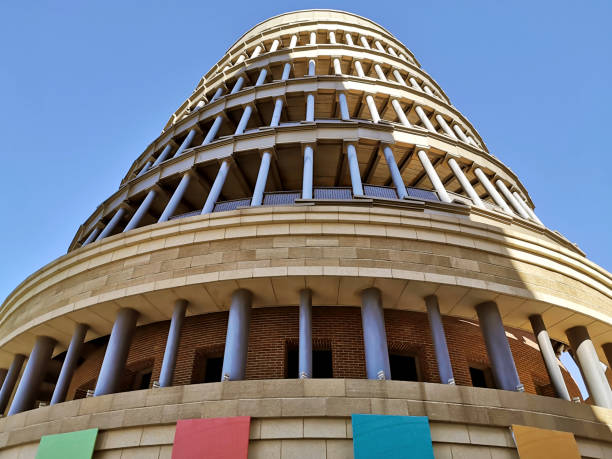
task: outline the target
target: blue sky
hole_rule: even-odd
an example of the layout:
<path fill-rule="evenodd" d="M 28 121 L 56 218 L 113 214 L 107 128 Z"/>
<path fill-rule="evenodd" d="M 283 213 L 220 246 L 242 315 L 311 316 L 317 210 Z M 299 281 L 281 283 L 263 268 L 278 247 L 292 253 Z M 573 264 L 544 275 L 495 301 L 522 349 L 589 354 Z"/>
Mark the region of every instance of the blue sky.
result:
<path fill-rule="evenodd" d="M 378 21 L 409 47 L 460 110 L 474 123 L 491 151 L 516 172 L 529 191 L 541 221 L 579 245 L 594 262 L 612 270 L 611 148 L 607 136 L 612 126 L 612 33 L 608 22 L 612 15 L 612 1 L 530 1 L 496 2 L 492 1 L 378 2 L 369 1 L 233 2 L 182 1 L 82 2 L 66 0 L 62 2 L 3 2 L 0 8 L 3 25 L 0 32 L 0 124 L 3 179 L 0 183 L 0 297 L 4 298 L 26 276 L 65 252 L 77 228 L 99 204 L 115 190 L 131 163 L 158 134 L 170 115 L 193 90 L 199 79 L 243 32 L 258 22 L 279 13 L 303 8 L 330 8 L 350 11 Z"/>

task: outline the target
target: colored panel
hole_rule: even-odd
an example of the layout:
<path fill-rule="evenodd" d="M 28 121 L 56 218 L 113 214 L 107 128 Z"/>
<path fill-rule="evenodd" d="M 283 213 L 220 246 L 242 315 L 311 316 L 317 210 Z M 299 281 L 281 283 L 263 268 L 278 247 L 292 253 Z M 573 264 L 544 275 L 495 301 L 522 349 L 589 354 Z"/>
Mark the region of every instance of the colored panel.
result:
<path fill-rule="evenodd" d="M 434 457 L 428 418 L 419 416 L 395 416 L 352 414 L 353 443 L 355 459 L 369 459 L 374 458 L 397 459 L 409 457 L 413 459 L 433 459 Z"/>
<path fill-rule="evenodd" d="M 177 425 L 172 453 L 172 459 L 247 459 L 250 425 L 250 416 L 240 417 L 179 420 Z"/>
<path fill-rule="evenodd" d="M 95 444 L 98 432 L 97 428 L 60 434 L 42 436 L 36 455 L 36 459 L 91 459 L 93 454 Z"/>
<path fill-rule="evenodd" d="M 580 459 L 580 454 L 573 434 L 568 432 L 563 432 L 518 425 L 512 425 L 513 436 L 521 459 Z"/>

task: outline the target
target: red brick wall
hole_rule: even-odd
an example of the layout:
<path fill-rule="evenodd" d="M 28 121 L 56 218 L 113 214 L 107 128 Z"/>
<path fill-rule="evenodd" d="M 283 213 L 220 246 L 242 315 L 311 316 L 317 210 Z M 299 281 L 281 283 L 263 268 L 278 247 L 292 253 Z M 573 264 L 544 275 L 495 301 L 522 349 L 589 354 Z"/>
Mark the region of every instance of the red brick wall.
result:
<path fill-rule="evenodd" d="M 298 309 L 294 307 L 252 309 L 246 379 L 284 378 L 286 373 L 286 348 L 298 343 Z M 315 348 L 332 348 L 334 378 L 365 378 L 365 367 L 360 309 L 355 307 L 314 307 L 313 312 L 313 344 Z M 227 311 L 187 317 L 182 331 L 173 385 L 191 384 L 198 355 L 222 356 L 227 326 Z M 399 310 L 385 310 L 385 321 L 390 352 L 416 355 L 422 381 L 439 382 L 434 350 L 426 314 Z M 445 316 L 444 323 L 456 384 L 471 385 L 469 365 L 489 365 L 483 338 L 477 323 Z M 159 379 L 169 322 L 161 322 L 137 328 L 128 357 L 126 374 L 122 382 L 122 390 L 129 390 L 133 372 L 142 370 L 144 365 L 153 364 L 153 380 Z M 514 329 L 506 329 L 512 336 L 508 337 L 521 382 L 527 392 L 536 393 L 536 383 L 543 394 L 554 395 L 539 351 L 528 344 L 535 341 L 533 335 Z M 69 391 L 69 399 L 73 398 L 77 389 L 93 389 L 105 348 L 101 347 L 87 355 L 77 370 Z M 578 388 L 567 372 L 563 371 L 571 396 L 579 396 Z"/>

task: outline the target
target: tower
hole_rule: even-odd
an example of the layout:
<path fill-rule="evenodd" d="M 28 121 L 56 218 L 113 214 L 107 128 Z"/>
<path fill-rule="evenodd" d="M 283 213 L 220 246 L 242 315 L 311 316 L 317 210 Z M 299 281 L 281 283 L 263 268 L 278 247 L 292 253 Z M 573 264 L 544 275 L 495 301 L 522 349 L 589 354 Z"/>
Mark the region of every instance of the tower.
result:
<path fill-rule="evenodd" d="M 119 186 L 79 228 L 66 254 L 30 276 L 5 300 L 0 311 L 1 411 L 9 410 L 0 430 L 8 432 L 6 451 L 25 450 L 42 436 L 97 426 L 110 441 L 98 443 L 98 450 L 170 452 L 177 420 L 250 416 L 252 456 L 287 457 L 305 448 L 324 457 L 346 457 L 352 453 L 351 414 L 428 416 L 435 452 L 515 454 L 507 428 L 515 424 L 574 433 L 579 448 L 610 449 L 608 408 L 612 408 L 611 390 L 599 363 L 611 350 L 612 275 L 588 260 L 576 246 L 538 220 L 528 192 L 515 174 L 488 150 L 480 134 L 403 44 L 379 24 L 353 14 L 326 9 L 287 13 L 262 22 L 244 34 L 204 76 L 154 140 L 134 162 Z M 568 373 L 559 364 L 556 353 L 565 346 L 571 347 L 588 387 L 592 406 L 570 402 L 580 394 Z"/>

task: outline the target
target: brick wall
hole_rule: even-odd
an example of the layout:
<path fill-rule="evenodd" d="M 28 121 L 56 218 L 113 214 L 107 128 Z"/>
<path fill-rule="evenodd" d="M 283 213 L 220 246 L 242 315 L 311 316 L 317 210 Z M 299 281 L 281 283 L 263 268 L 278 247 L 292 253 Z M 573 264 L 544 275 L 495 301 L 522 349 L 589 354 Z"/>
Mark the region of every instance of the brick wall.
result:
<path fill-rule="evenodd" d="M 286 349 L 298 343 L 298 309 L 294 307 L 252 309 L 246 379 L 263 379 L 284 378 L 286 374 Z M 355 307 L 314 307 L 312 316 L 313 348 L 332 349 L 334 378 L 366 378 L 360 309 Z M 173 385 L 190 384 L 202 362 L 201 357 L 220 357 L 223 353 L 227 324 L 227 311 L 187 317 L 182 331 Z M 390 352 L 416 356 L 421 380 L 431 382 L 439 382 L 434 350 L 426 313 L 392 310 L 385 310 L 385 321 Z M 471 385 L 469 366 L 488 366 L 489 362 L 480 329 L 476 322 L 448 317 L 443 318 L 456 384 Z M 152 365 L 152 380 L 159 379 L 169 322 L 160 322 L 137 328 L 127 361 L 127 370 L 122 381 L 122 390 L 130 390 L 134 373 Z M 536 384 L 541 394 L 554 395 L 545 367 L 532 335 L 515 329 L 507 329 L 508 338 L 520 378 L 527 392 L 536 394 Z M 91 351 L 76 371 L 67 397 L 73 399 L 78 390 L 93 389 L 106 346 Z M 579 396 L 578 388 L 567 372 L 562 370 L 571 396 Z"/>

